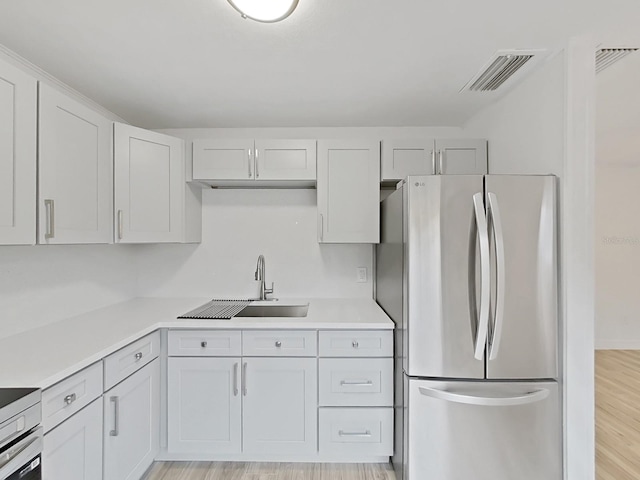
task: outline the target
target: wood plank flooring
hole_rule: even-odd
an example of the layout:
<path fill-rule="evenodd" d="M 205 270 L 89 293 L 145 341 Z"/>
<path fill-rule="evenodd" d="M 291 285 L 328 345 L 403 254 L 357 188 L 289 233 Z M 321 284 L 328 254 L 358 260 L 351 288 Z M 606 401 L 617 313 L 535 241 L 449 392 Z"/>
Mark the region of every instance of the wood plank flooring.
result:
<path fill-rule="evenodd" d="M 396 480 L 391 464 L 329 464 L 297 463 L 255 463 L 221 462 L 155 462 L 142 480 Z"/>
<path fill-rule="evenodd" d="M 600 350 L 595 353 L 596 389 L 596 480 L 640 480 L 640 351 L 620 350 Z"/>

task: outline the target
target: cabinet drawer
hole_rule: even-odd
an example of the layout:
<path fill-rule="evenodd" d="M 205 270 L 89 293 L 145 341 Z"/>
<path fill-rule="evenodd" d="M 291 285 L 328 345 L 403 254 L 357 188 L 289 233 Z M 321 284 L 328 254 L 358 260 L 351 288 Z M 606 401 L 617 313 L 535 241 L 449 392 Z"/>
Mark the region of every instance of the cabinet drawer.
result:
<path fill-rule="evenodd" d="M 393 408 L 319 408 L 319 453 L 324 454 L 338 454 L 342 455 L 357 454 L 381 456 L 393 456 Z"/>
<path fill-rule="evenodd" d="M 319 352 L 320 356 L 329 357 L 392 357 L 393 353 L 393 330 L 378 330 L 374 331 L 364 330 L 356 330 L 354 331 L 319 331 Z"/>
<path fill-rule="evenodd" d="M 168 356 L 240 356 L 242 349 L 242 337 L 240 331 L 222 331 L 200 330 L 173 330 L 168 332 Z"/>
<path fill-rule="evenodd" d="M 317 348 L 316 331 L 309 331 L 267 330 L 265 331 L 244 331 L 242 335 L 243 337 L 243 356 L 292 356 L 307 357 L 316 356 Z"/>
<path fill-rule="evenodd" d="M 319 398 L 321 406 L 393 406 L 393 359 L 375 359 L 319 359 Z"/>
<path fill-rule="evenodd" d="M 45 433 L 102 395 L 103 387 L 103 371 L 102 362 L 98 362 L 67 378 L 42 392 L 42 421 Z"/>
<path fill-rule="evenodd" d="M 160 333 L 157 331 L 136 341 L 112 354 L 104 359 L 104 390 L 106 391 L 154 359 L 158 357 L 160 348 Z"/>

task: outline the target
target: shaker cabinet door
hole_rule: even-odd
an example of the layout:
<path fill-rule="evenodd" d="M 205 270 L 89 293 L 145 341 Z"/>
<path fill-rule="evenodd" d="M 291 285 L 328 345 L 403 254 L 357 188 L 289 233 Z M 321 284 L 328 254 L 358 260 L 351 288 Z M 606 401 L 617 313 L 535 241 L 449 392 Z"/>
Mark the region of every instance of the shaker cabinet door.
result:
<path fill-rule="evenodd" d="M 138 480 L 151 464 L 159 450 L 160 400 L 160 390 L 159 386 L 160 372 L 159 360 L 156 359 L 120 383 L 104 394 L 104 429 L 103 433 L 104 449 L 104 480 Z"/>
<path fill-rule="evenodd" d="M 168 450 L 170 454 L 183 453 L 207 455 L 241 453 L 241 445 L 242 408 L 240 387 L 241 379 L 241 358 L 207 358 L 171 357 L 168 362 Z"/>
<path fill-rule="evenodd" d="M 193 180 L 250 180 L 255 178 L 254 155 L 254 139 L 206 139 L 193 141 Z"/>
<path fill-rule="evenodd" d="M 380 141 L 360 140 L 323 140 L 318 142 L 318 168 L 317 193 L 318 215 L 318 239 L 320 243 L 379 243 L 379 203 L 380 163 Z"/>
<path fill-rule="evenodd" d="M 113 181 L 111 147 L 111 121 L 93 110 L 40 82 L 39 87 L 39 117 L 38 206 L 39 244 L 111 243 L 112 239 L 111 227 Z"/>
<path fill-rule="evenodd" d="M 255 140 L 255 180 L 305 180 L 314 181 L 316 177 L 316 140 L 288 140 Z"/>
<path fill-rule="evenodd" d="M 36 80 L 12 65 L 0 61 L 0 245 L 36 244 L 36 175 L 37 85 Z"/>
<path fill-rule="evenodd" d="M 42 463 L 43 480 L 98 480 L 102 478 L 102 412 L 103 404 L 100 397 L 49 432 L 44 437 Z"/>
<path fill-rule="evenodd" d="M 382 147 L 381 181 L 386 182 L 400 181 L 410 175 L 430 175 L 435 173 L 435 163 L 434 140 L 431 138 L 423 139 L 401 139 L 383 140 Z"/>
<path fill-rule="evenodd" d="M 465 175 L 482 174 L 488 173 L 487 140 L 461 139 L 444 139 L 442 140 L 436 140 L 435 145 L 437 154 L 436 163 L 437 174 L 461 174 Z"/>
<path fill-rule="evenodd" d="M 184 206 L 185 198 L 184 143 L 181 139 L 123 124 L 115 124 L 114 137 L 115 150 L 114 154 L 115 168 L 115 219 L 116 243 L 163 243 L 180 242 L 182 238 L 185 210 Z"/>

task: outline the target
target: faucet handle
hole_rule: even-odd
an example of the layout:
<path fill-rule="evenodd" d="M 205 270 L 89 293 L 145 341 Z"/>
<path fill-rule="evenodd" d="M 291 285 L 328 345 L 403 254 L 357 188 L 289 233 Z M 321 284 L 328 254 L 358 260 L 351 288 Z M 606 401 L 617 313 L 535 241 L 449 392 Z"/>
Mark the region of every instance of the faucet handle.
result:
<path fill-rule="evenodd" d="M 274 292 L 274 282 L 271 283 L 271 288 L 265 288 L 265 297 L 268 294 L 273 294 Z"/>

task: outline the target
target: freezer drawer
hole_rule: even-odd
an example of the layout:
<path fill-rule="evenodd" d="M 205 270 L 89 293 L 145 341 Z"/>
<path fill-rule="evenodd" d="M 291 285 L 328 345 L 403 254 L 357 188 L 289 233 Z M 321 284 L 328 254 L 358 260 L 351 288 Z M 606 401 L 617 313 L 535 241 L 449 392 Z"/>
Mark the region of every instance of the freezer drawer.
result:
<path fill-rule="evenodd" d="M 557 384 L 553 382 L 444 382 L 409 379 L 408 414 L 405 418 L 406 451 L 405 480 L 441 479 L 445 480 L 562 480 L 561 407 Z"/>

